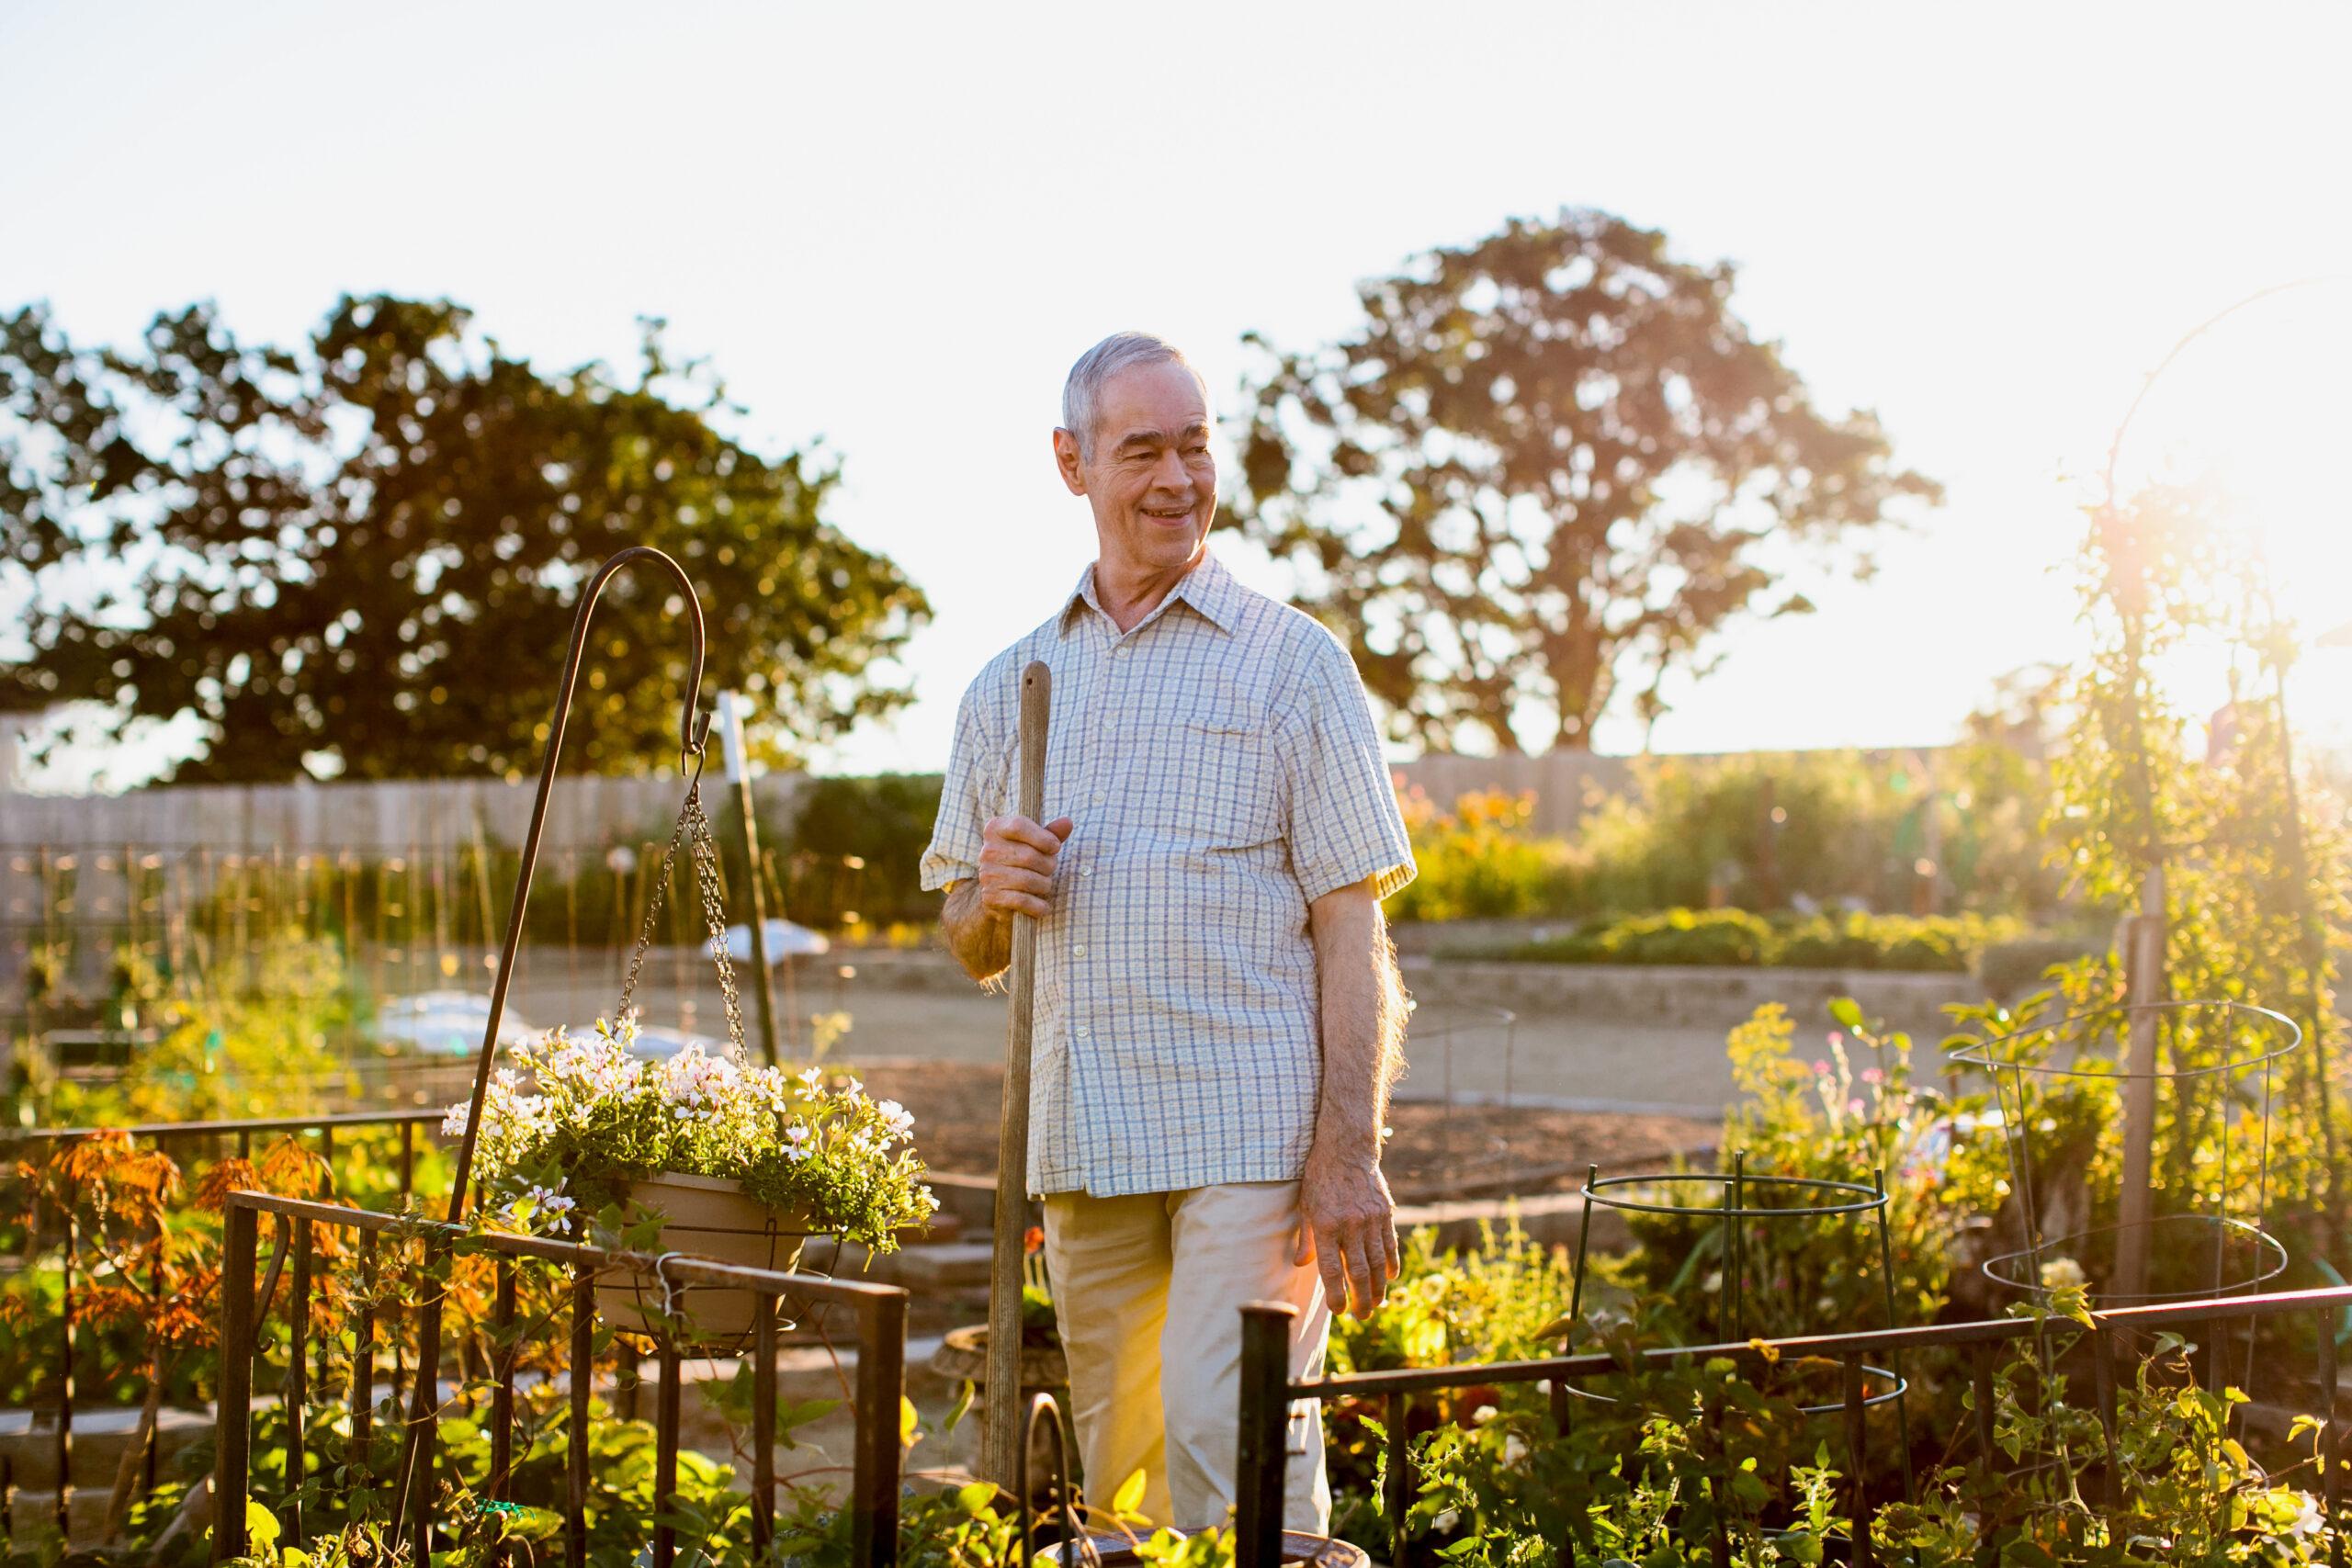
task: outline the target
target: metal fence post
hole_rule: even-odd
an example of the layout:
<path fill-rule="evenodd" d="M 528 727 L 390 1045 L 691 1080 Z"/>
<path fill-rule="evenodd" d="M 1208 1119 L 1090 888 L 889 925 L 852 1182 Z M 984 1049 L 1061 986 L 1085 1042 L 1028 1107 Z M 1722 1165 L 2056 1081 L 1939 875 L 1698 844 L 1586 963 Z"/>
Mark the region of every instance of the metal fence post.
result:
<path fill-rule="evenodd" d="M 775 1418 L 776 1400 L 776 1317 L 779 1300 L 762 1292 L 754 1297 L 753 1392 L 752 1411 L 753 1459 L 752 1510 L 752 1537 L 755 1558 L 765 1553 L 774 1534 Z"/>
<path fill-rule="evenodd" d="M 245 1512 L 249 1485 L 254 1288 L 257 1249 L 257 1213 L 231 1197 L 226 1206 L 222 1271 L 222 1297 L 211 1562 L 217 1565 L 245 1553 Z"/>
<path fill-rule="evenodd" d="M 288 1305 L 289 1331 L 288 1368 L 281 1398 L 288 1429 L 286 1464 L 288 1496 L 286 1504 L 286 1538 L 289 1545 L 300 1547 L 305 1538 L 301 1492 L 305 1479 L 306 1409 L 309 1398 L 307 1360 L 313 1240 L 312 1228 L 309 1221 L 289 1221 L 294 1229 L 292 1278 Z"/>
<path fill-rule="evenodd" d="M 1387 1428 L 1386 1461 L 1383 1505 L 1391 1533 L 1391 1568 L 1410 1568 L 1415 1558 L 1407 1533 L 1408 1514 L 1412 1497 L 1408 1395 L 1400 1391 L 1388 1394 L 1384 1414 Z"/>
<path fill-rule="evenodd" d="M 899 1413 L 903 1397 L 903 1363 L 907 1299 L 903 1292 L 861 1302 L 859 1343 L 855 1382 L 857 1423 L 854 1442 L 852 1562 L 858 1568 L 894 1568 L 899 1560 L 900 1461 Z"/>
<path fill-rule="evenodd" d="M 62 1203 L 66 1235 L 61 1301 L 61 1335 L 57 1383 L 59 1401 L 54 1452 L 57 1475 L 55 1507 L 56 1523 L 62 1540 L 71 1540 L 71 1525 L 73 1436 L 75 1399 L 74 1352 L 75 1279 L 78 1268 L 79 1225 L 75 1204 L 77 1194 L 69 1182 Z"/>
<path fill-rule="evenodd" d="M 656 1463 L 653 1497 L 655 1517 L 651 1557 L 652 1568 L 671 1568 L 675 1559 L 675 1529 L 673 1520 L 678 1472 L 679 1427 L 681 1416 L 681 1356 L 674 1337 L 665 1332 L 656 1350 L 659 1377 L 656 1405 Z"/>
<path fill-rule="evenodd" d="M 1242 1305 L 1237 1492 L 1236 1568 L 1276 1568 L 1281 1562 L 1289 1405 L 1288 1356 L 1295 1308 L 1285 1303 L 1254 1302 Z"/>
<path fill-rule="evenodd" d="M 587 1548 L 586 1507 L 589 1460 L 588 1428 L 593 1388 L 595 1314 L 594 1275 L 592 1266 L 582 1263 L 576 1267 L 571 1289 L 568 1393 L 565 1528 L 565 1561 L 568 1568 L 584 1568 Z"/>
<path fill-rule="evenodd" d="M 493 1314 L 494 1382 L 492 1409 L 492 1454 L 489 1493 L 492 1500 L 506 1500 L 511 1487 L 513 1448 L 515 1365 L 519 1348 L 515 1327 L 517 1283 L 514 1261 L 502 1256 L 496 1265 Z"/>
<path fill-rule="evenodd" d="M 1870 1512 L 1864 1471 L 1866 1446 L 1866 1409 L 1864 1400 L 1865 1368 L 1860 1352 L 1850 1352 L 1843 1358 L 1846 1434 L 1849 1464 L 1851 1473 L 1852 1535 L 1855 1568 L 1871 1568 L 1875 1557 L 1870 1529 Z"/>

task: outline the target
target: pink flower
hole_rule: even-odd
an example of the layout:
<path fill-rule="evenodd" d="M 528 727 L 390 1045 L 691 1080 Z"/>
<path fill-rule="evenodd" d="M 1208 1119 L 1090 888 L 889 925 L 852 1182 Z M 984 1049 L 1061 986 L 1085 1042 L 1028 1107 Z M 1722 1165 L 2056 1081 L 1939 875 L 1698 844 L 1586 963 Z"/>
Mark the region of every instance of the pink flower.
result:
<path fill-rule="evenodd" d="M 1878 1067 L 1871 1067 L 1863 1070 L 1860 1076 L 1862 1081 L 1867 1084 L 1876 1085 L 1884 1082 L 1885 1073 Z"/>
<path fill-rule="evenodd" d="M 1842 1031 L 1832 1031 L 1827 1035 L 1826 1042 L 1833 1048 L 1842 1045 L 1843 1038 Z"/>
<path fill-rule="evenodd" d="M 1859 1099 L 1855 1099 L 1849 1101 L 1847 1109 L 1849 1114 L 1860 1115 L 1863 1113 L 1865 1110 L 1864 1102 Z"/>

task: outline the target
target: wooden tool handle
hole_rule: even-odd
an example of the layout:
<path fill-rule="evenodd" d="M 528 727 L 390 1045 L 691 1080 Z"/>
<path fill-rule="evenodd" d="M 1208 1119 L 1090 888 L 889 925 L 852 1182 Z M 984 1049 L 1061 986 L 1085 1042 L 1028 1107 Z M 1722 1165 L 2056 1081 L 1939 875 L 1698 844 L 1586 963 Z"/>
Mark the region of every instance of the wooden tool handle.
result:
<path fill-rule="evenodd" d="M 1028 1211 L 1027 1160 L 1036 928 L 1035 918 L 1017 914 L 1012 920 L 1008 1044 L 1002 1095 L 999 1160 L 994 1198 L 989 1328 L 984 1412 L 986 1431 L 983 1473 L 1010 1495 L 1015 1485 L 1024 1426 L 1021 1388 L 1023 1238 Z M 1019 777 L 1016 810 L 1032 821 L 1041 820 L 1050 702 L 1051 672 L 1042 661 L 1032 661 L 1023 672 L 1018 721 Z"/>

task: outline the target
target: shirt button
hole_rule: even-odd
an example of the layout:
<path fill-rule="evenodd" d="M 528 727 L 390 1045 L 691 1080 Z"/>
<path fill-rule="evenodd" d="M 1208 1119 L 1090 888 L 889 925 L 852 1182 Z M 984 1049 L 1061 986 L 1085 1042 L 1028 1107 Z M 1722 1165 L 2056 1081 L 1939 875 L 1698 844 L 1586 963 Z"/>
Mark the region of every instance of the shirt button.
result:
<path fill-rule="evenodd" d="M 1091 1039 L 1091 1028 L 1081 1027 L 1076 1031 L 1077 1038 L 1082 1040 Z"/>
<path fill-rule="evenodd" d="M 1086 877 L 1090 877 L 1095 874 L 1092 867 L 1087 867 L 1081 869 L 1080 874 Z"/>
<path fill-rule="evenodd" d="M 1078 945 L 1073 948 L 1073 957 L 1082 958 L 1087 955 L 1087 948 L 1083 945 Z"/>

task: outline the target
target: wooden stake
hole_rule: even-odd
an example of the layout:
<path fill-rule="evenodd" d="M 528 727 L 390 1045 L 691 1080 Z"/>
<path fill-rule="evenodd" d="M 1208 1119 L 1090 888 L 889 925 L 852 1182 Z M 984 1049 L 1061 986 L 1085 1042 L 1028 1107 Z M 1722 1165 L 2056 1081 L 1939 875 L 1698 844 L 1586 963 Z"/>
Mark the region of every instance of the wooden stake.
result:
<path fill-rule="evenodd" d="M 1027 1155 L 1036 932 L 1034 917 L 1013 917 L 1009 981 L 1010 1016 L 993 1218 L 990 1303 L 986 1389 L 984 1474 L 1010 1495 L 1015 1485 L 1025 1424 L 1021 1400 L 1023 1259 L 1028 1207 Z M 1016 810 L 1033 822 L 1042 819 L 1046 754 L 1050 707 L 1050 670 L 1041 661 L 1032 661 L 1023 673 L 1018 727 L 1020 771 Z"/>

